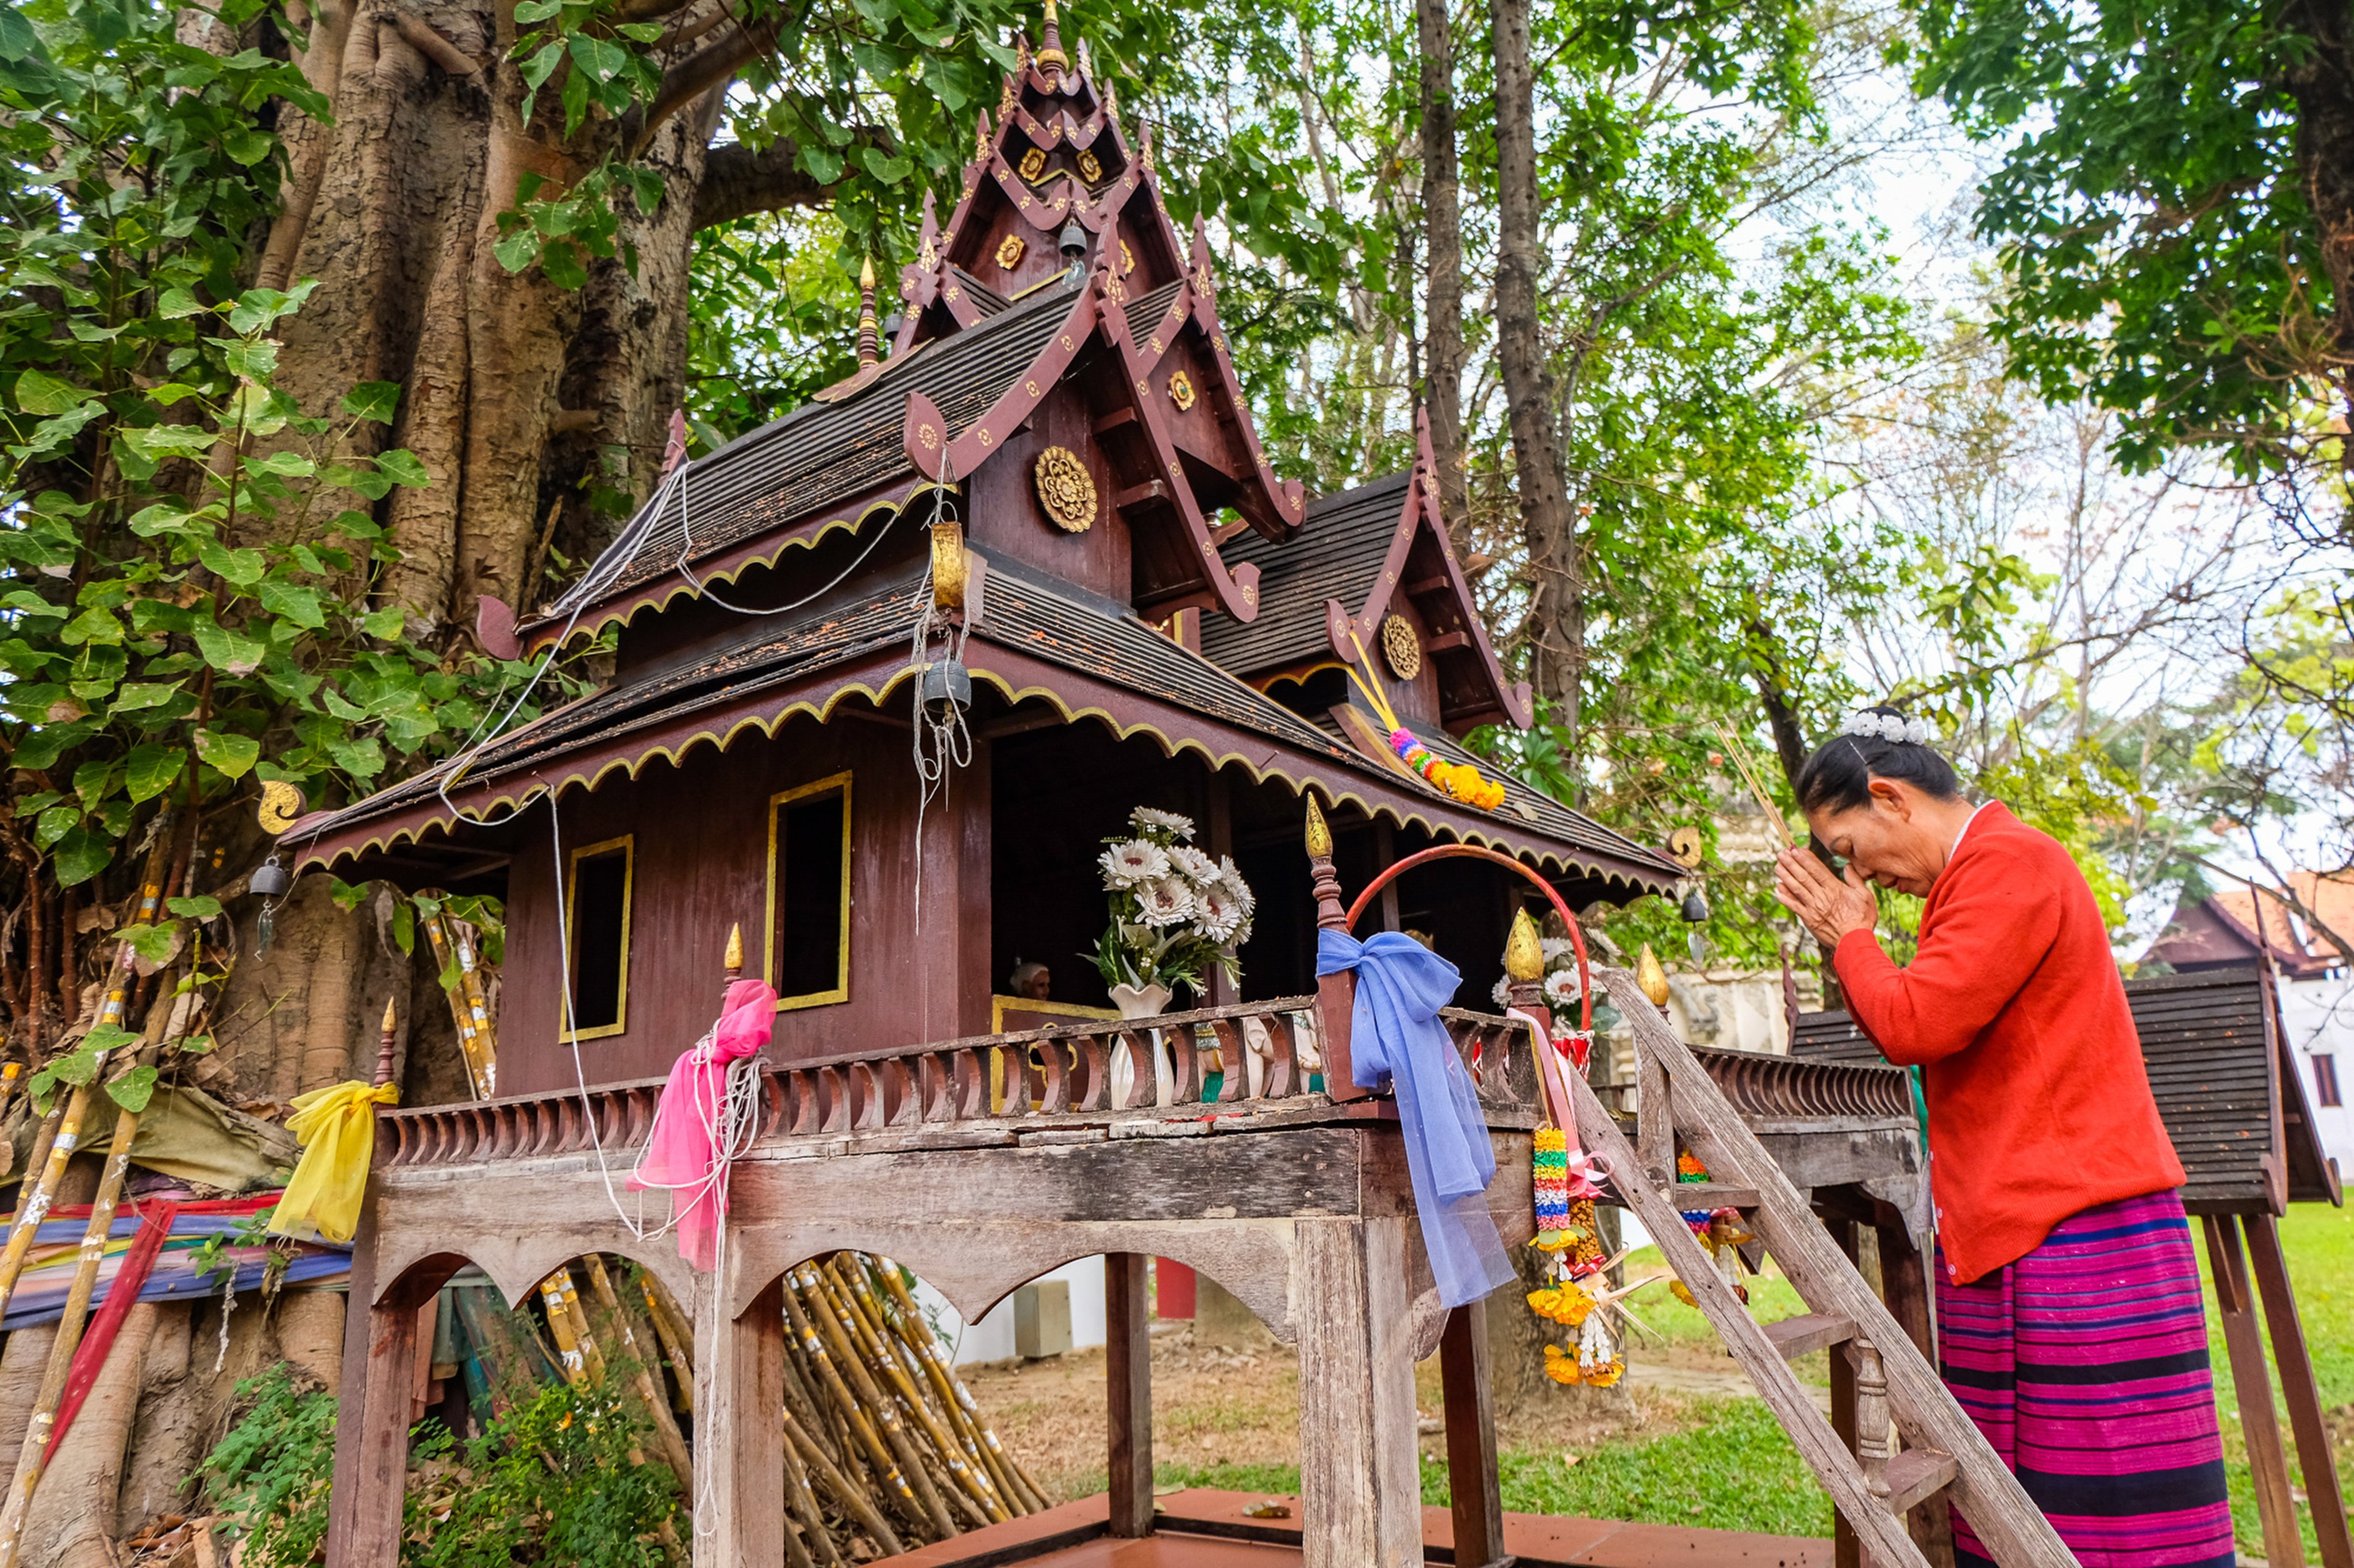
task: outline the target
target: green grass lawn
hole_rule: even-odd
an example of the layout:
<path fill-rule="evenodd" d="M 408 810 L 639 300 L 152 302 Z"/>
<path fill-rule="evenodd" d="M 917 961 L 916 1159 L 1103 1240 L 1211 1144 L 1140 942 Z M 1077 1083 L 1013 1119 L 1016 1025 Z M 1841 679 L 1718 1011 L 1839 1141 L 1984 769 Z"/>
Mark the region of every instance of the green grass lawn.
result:
<path fill-rule="evenodd" d="M 1671 1430 L 1637 1432 L 1572 1454 L 1560 1450 L 1510 1450 L 1500 1457 L 1503 1504 L 1510 1510 L 1800 1535 L 1828 1536 L 1832 1516 L 1829 1501 L 1762 1401 L 1691 1398 Z M 2354 1472 L 2354 1213 L 2309 1204 L 2294 1206 L 2281 1224 L 2291 1274 L 2343 1473 Z M 2243 1550 L 2260 1554 L 2263 1546 L 2231 1374 L 2210 1290 L 2210 1333 L 2237 1537 Z M 1299 1486 L 1296 1466 L 1161 1466 L 1158 1483 L 1293 1495 Z M 1708 1346 L 1717 1338 L 1702 1315 L 1659 1288 L 1641 1294 L 1635 1313 L 1672 1346 Z M 1771 1275 L 1748 1281 L 1754 1314 L 1770 1322 L 1806 1309 L 1787 1282 Z M 1448 1493 L 1444 1465 L 1424 1458 L 1425 1503 L 1445 1504 Z M 1657 1252 L 1647 1249 L 1628 1260 L 1636 1276 L 1659 1268 Z M 1819 1383 L 1828 1376 L 1820 1355 L 1799 1364 L 1800 1374 Z M 2310 1521 L 2300 1508 L 2309 1557 L 2318 1558 Z M 2202 1275 L 2207 1266 L 2202 1234 L 2193 1221 Z"/>

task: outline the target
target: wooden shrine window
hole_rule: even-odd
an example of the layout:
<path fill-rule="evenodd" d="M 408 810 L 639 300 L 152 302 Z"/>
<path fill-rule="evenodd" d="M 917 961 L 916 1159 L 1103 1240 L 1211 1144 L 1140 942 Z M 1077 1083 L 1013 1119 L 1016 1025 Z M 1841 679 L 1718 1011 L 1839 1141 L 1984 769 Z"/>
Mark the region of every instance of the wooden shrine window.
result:
<path fill-rule="evenodd" d="M 565 896 L 571 1003 L 568 1039 L 584 1040 L 617 1035 L 625 1031 L 630 952 L 633 836 L 628 835 L 576 849 L 570 855 Z"/>
<path fill-rule="evenodd" d="M 2317 1102 L 2320 1107 L 2337 1107 L 2342 1104 L 2333 1054 L 2317 1054 L 2312 1056 Z"/>
<path fill-rule="evenodd" d="M 770 800 L 767 973 L 779 994 L 780 1010 L 837 1003 L 849 999 L 851 908 L 851 773 L 843 772 L 779 793 Z"/>

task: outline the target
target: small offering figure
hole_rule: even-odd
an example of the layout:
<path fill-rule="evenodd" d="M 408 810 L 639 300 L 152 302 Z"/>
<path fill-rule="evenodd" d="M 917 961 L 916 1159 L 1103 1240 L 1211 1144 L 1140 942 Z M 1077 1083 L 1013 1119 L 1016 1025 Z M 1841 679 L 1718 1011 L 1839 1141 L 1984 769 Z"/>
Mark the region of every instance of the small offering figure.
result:
<path fill-rule="evenodd" d="M 1837 874 L 1806 847 L 1783 851 L 1776 866 L 1777 896 L 1825 946 L 1856 1022 L 1890 1062 L 1922 1068 L 1937 1234 L 1938 1342 L 1946 1384 L 2084 1562 L 2230 1568 L 2236 1560 L 2211 1374 L 2200 1282 L 2179 1188 L 2186 1181 L 2156 1107 L 2108 934 L 2090 886 L 2063 845 L 1991 800 L 1973 806 L 1925 723 L 1882 705 L 1856 714 L 1801 769 L 1797 792 L 1813 834 L 1846 867 Z M 1926 899 L 1914 961 L 1900 969 L 1876 940 L 1876 885 Z M 1958 1510 L 1953 1524 L 1958 1564 L 1991 1563 Z"/>

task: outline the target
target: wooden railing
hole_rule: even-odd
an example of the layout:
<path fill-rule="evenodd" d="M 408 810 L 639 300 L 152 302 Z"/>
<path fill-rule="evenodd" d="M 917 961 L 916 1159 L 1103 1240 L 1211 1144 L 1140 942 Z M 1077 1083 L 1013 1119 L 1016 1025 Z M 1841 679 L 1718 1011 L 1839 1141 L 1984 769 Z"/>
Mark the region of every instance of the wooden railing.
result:
<path fill-rule="evenodd" d="M 1087 1021 L 944 1042 L 906 1044 L 759 1067 L 758 1139 L 763 1142 L 1007 1123 L 1175 1120 L 1332 1104 L 1315 1079 L 1322 1029 L 1317 997 L 1303 996 L 1162 1015 L 1148 1021 Z M 635 1149 L 649 1134 L 663 1079 L 649 1078 L 591 1088 L 380 1113 L 379 1160 L 397 1168 Z M 1909 1088 L 1895 1070 L 1713 1050 L 1694 1054 L 1742 1114 L 1754 1119 L 1910 1116 Z M 1449 1009 L 1439 1015 L 1457 1051 L 1475 1071 L 1479 1102 L 1498 1128 L 1533 1126 L 1540 1108 L 1527 1027 L 1515 1020 Z"/>
<path fill-rule="evenodd" d="M 763 1141 L 1052 1118 L 1088 1120 L 1168 1119 L 1331 1103 L 1315 1079 L 1321 1067 L 1317 998 L 1304 996 L 1161 1015 L 1147 1022 L 1087 1021 L 944 1042 L 898 1045 L 786 1064 L 760 1064 L 758 1139 Z M 445 1107 L 389 1109 L 380 1116 L 379 1159 L 396 1168 L 636 1148 L 646 1138 L 664 1080 L 652 1079 Z M 1534 1075 L 1524 1025 L 1500 1018 L 1449 1009 L 1440 1016 L 1467 1066 L 1477 1061 L 1481 1104 L 1509 1125 L 1526 1125 L 1535 1110 Z"/>

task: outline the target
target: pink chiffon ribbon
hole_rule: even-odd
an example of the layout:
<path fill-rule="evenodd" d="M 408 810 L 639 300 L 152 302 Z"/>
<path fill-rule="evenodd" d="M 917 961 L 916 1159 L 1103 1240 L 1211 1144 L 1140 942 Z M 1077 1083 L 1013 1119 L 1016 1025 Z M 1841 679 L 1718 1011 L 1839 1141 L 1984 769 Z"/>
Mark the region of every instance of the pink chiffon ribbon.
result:
<path fill-rule="evenodd" d="M 727 1210 L 728 1171 L 723 1156 L 726 1078 L 729 1063 L 758 1054 L 770 1040 L 777 993 L 761 980 L 738 980 L 728 987 L 721 1017 L 712 1033 L 677 1059 L 660 1098 L 645 1154 L 626 1183 L 631 1190 L 663 1189 L 673 1193 L 680 1255 L 696 1270 L 711 1273 L 716 1267 L 719 1231 Z"/>

